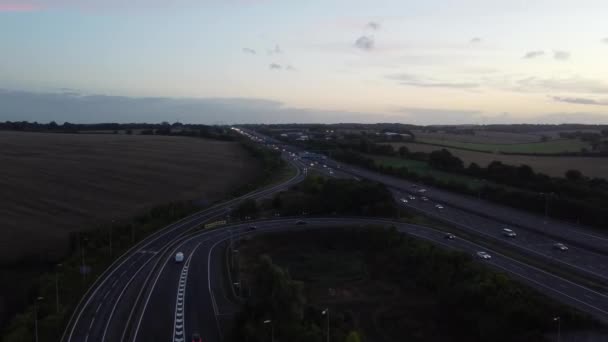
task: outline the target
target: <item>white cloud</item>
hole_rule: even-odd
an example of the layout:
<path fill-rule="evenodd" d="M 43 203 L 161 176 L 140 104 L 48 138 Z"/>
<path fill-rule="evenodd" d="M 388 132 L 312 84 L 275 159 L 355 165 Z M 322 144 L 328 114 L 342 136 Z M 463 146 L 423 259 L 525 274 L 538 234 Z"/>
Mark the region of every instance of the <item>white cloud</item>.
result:
<path fill-rule="evenodd" d="M 527 59 L 531 59 L 542 56 L 544 55 L 544 51 L 540 50 L 533 50 L 535 51 L 530 51 L 526 53 L 523 57 L 523 58 Z"/>
<path fill-rule="evenodd" d="M 245 53 L 250 54 L 256 54 L 256 51 L 254 49 L 248 48 L 244 48 L 241 50 Z"/>
<path fill-rule="evenodd" d="M 271 63 L 270 65 L 269 63 L 269 68 L 272 70 L 278 70 L 282 69 L 282 66 L 279 64 L 275 63 Z"/>
<path fill-rule="evenodd" d="M 570 52 L 561 50 L 555 50 L 553 54 L 553 58 L 557 60 L 564 61 L 570 59 L 571 55 Z"/>
<path fill-rule="evenodd" d="M 474 44 L 478 44 L 482 42 L 482 39 L 479 37 L 475 37 L 471 39 L 470 42 L 470 43 Z"/>
<path fill-rule="evenodd" d="M 521 79 L 516 81 L 516 85 L 513 90 L 527 92 L 558 92 L 577 93 L 608 94 L 608 84 L 602 80 L 579 77 L 559 78 L 544 78 L 528 77 L 530 78 Z"/>
<path fill-rule="evenodd" d="M 370 29 L 376 31 L 374 30 L 379 30 L 381 26 L 379 23 L 372 21 L 366 25 L 366 28 Z"/>
<path fill-rule="evenodd" d="M 385 78 L 398 81 L 402 85 L 417 87 L 430 88 L 451 88 L 464 89 L 475 88 L 479 86 L 479 84 L 474 82 L 456 82 L 437 80 L 432 78 L 426 77 L 422 77 L 414 75 L 401 73 L 403 74 L 397 74 L 389 75 Z"/>
<path fill-rule="evenodd" d="M 588 98 L 574 97 L 572 97 L 552 96 L 553 101 L 562 102 L 574 104 L 587 105 L 608 106 L 608 100 L 597 100 Z"/>

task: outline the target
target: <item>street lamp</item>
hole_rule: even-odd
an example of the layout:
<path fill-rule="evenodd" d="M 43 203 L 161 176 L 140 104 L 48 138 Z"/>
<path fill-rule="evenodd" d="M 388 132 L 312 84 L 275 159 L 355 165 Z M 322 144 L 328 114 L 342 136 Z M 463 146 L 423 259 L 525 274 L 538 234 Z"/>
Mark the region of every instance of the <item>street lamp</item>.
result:
<path fill-rule="evenodd" d="M 266 324 L 270 324 L 271 328 L 271 342 L 274 342 L 274 328 L 273 321 L 271 320 L 264 320 L 263 323 Z"/>
<path fill-rule="evenodd" d="M 59 289 L 58 274 L 59 270 L 63 265 L 60 263 L 56 265 L 55 274 L 55 284 L 56 304 L 56 311 L 58 314 L 60 310 L 59 295 Z"/>
<path fill-rule="evenodd" d="M 331 341 L 330 340 L 330 321 L 329 312 L 329 308 L 327 308 L 322 311 L 322 315 L 325 315 L 327 318 L 327 342 Z"/>
<path fill-rule="evenodd" d="M 112 234 L 113 226 L 115 221 L 113 220 L 112 219 L 109 231 L 109 250 L 110 258 L 112 255 Z"/>
<path fill-rule="evenodd" d="M 557 341 L 560 342 L 561 340 L 561 317 L 558 316 L 553 318 L 553 321 L 557 321 L 558 327 L 558 332 Z"/>
<path fill-rule="evenodd" d="M 81 272 L 83 276 L 83 281 L 86 280 L 86 274 L 87 272 L 85 262 L 85 250 L 84 243 L 85 243 L 89 240 L 86 237 L 82 239 L 80 244 L 81 250 Z"/>
<path fill-rule="evenodd" d="M 544 223 L 546 224 L 548 220 L 549 212 L 549 196 L 553 196 L 554 194 L 553 192 L 547 193 L 541 193 L 543 192 L 539 193 L 545 197 L 545 219 Z"/>
<path fill-rule="evenodd" d="M 38 302 L 44 300 L 44 297 L 37 297 L 34 303 L 34 320 L 35 338 L 35 342 L 38 342 Z"/>

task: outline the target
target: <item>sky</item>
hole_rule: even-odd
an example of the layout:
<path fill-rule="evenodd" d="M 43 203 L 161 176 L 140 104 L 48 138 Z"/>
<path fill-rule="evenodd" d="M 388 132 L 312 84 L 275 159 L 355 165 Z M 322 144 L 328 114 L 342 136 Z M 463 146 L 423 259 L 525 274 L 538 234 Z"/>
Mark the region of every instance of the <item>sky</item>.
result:
<path fill-rule="evenodd" d="M 572 0 L 380 0 L 368 1 L 346 0 L 171 0 L 0 0 L 0 120 L 95 122 L 143 122 L 174 121 L 211 124 L 297 122 L 399 122 L 417 124 L 562 123 L 608 123 L 608 1 Z"/>

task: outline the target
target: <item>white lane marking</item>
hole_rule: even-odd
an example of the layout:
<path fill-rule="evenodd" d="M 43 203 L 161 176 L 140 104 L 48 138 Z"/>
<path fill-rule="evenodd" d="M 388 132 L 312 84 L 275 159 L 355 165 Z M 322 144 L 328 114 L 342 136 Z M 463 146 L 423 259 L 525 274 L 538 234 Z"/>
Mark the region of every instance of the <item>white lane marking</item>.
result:
<path fill-rule="evenodd" d="M 98 313 L 101 308 L 103 304 L 103 302 L 101 302 L 98 306 L 95 312 L 95 315 Z"/>
<path fill-rule="evenodd" d="M 181 275 L 179 279 L 179 284 L 176 299 L 175 315 L 174 319 L 173 340 L 174 342 L 178 342 L 183 341 L 182 337 L 185 332 L 184 309 L 184 298 L 186 294 L 186 289 L 189 265 L 192 258 L 198 247 L 202 244 L 202 240 L 193 249 L 181 270 Z"/>
<path fill-rule="evenodd" d="M 205 221 L 209 219 L 208 214 L 212 217 L 216 210 L 224 210 L 224 206 L 250 198 L 274 192 L 280 190 L 285 187 L 303 180 L 301 170 L 296 166 L 296 175 L 283 183 L 265 188 L 252 191 L 240 197 L 217 204 L 179 220 L 162 229 L 134 245 L 119 257 L 94 281 L 81 298 L 71 316 L 61 337 L 61 341 L 66 341 L 66 334 L 68 342 L 72 340 L 75 331 L 84 312 L 92 301 L 96 294 L 103 286 L 113 274 L 117 271 L 139 251 L 143 250 L 168 234 L 190 224 L 195 223 L 201 220 Z M 172 242 L 182 237 L 184 232 L 182 232 L 168 242 Z M 136 337 L 139 327 L 139 323 L 135 335 Z"/>
<path fill-rule="evenodd" d="M 103 297 L 103 300 L 105 300 L 109 294 L 111 292 L 108 290 Z"/>
<path fill-rule="evenodd" d="M 126 284 L 122 289 L 119 295 L 115 301 L 109 316 L 106 321 L 106 325 L 103 332 L 101 339 L 102 342 L 105 341 L 106 336 L 108 329 L 113 317 L 115 311 L 118 305 L 121 301 L 121 299 L 129 286 L 134 280 L 141 270 L 142 271 L 146 266 L 149 262 L 153 260 L 153 258 L 148 258 L 144 264 L 135 272 Z"/>

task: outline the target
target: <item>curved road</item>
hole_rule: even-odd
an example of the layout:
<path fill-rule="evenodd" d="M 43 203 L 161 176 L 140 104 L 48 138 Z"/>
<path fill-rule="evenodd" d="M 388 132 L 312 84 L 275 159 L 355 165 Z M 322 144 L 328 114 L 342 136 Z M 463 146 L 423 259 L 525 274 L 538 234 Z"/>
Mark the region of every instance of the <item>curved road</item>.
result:
<path fill-rule="evenodd" d="M 159 231 L 145 239 L 132 248 L 119 258 L 100 276 L 83 297 L 73 313 L 63 334 L 62 341 L 127 341 L 138 323 L 134 318 L 138 316 L 136 310 L 147 295 L 142 289 L 146 289 L 153 280 L 152 276 L 163 266 L 167 257 L 173 249 L 187 239 L 187 234 L 205 223 L 220 219 L 230 212 L 231 207 L 243 200 L 251 198 L 258 199 L 286 189 L 304 179 L 304 175 L 296 165 L 297 172 L 294 177 L 281 184 L 262 189 L 214 206 L 183 219 Z"/>
<path fill-rule="evenodd" d="M 255 221 L 257 229 L 253 231 L 249 229 L 251 223 L 236 224 L 215 232 L 202 232 L 192 236 L 180 246 L 176 246 L 172 252 L 183 251 L 186 256 L 186 262 L 177 265 L 171 258 L 166 260 L 163 269 L 156 274 L 151 296 L 141 314 L 142 324 L 137 332 L 135 341 L 144 341 L 159 340 L 181 342 L 183 337 L 187 341 L 194 332 L 200 333 L 205 341 L 219 341 L 226 334 L 224 320 L 235 313 L 238 308 L 231 300 L 231 293 L 226 293 L 225 272 L 222 256 L 226 241 L 238 236 L 301 229 L 309 229 L 333 227 L 337 226 L 373 224 L 386 226 L 393 225 L 402 233 L 426 240 L 445 248 L 462 251 L 473 255 L 478 251 L 485 251 L 492 255 L 492 260 L 479 260 L 488 266 L 509 274 L 543 293 L 590 314 L 602 321 L 608 321 L 608 296 L 495 252 L 490 249 L 462 239 L 446 240 L 443 232 L 431 228 L 392 221 L 372 218 L 334 217 L 330 218 L 309 218 L 306 225 L 296 225 L 297 218 Z"/>

